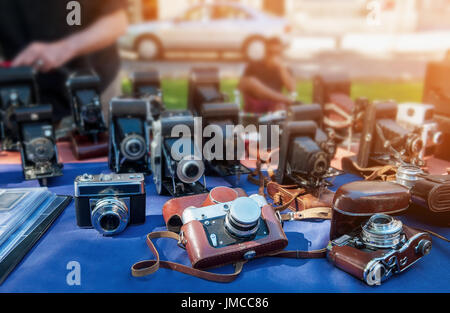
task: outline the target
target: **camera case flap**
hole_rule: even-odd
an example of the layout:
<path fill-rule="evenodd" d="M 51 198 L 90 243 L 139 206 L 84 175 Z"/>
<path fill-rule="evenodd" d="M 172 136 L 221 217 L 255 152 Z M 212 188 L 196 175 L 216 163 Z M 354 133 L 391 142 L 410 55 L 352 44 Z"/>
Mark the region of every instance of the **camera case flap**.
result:
<path fill-rule="evenodd" d="M 324 76 L 318 75 L 313 78 L 313 101 L 323 106 L 324 105 L 331 102 L 331 95 L 336 94 L 343 94 L 349 96 L 351 92 L 351 82 L 348 76 L 343 73 L 336 73 Z"/>
<path fill-rule="evenodd" d="M 217 247 L 213 247 L 210 243 L 207 236 L 202 222 L 197 220 L 193 220 L 181 226 L 182 242 L 184 244 L 193 268 L 202 269 L 212 268 L 267 255 L 270 255 L 282 250 L 287 246 L 288 242 L 287 238 L 282 228 L 280 221 L 272 207 L 266 204 L 262 209 L 261 215 L 267 227 L 266 231 L 267 235 L 259 238 L 257 237 L 253 240 L 242 242 L 227 246 Z"/>
<path fill-rule="evenodd" d="M 376 119 L 391 119 L 395 120 L 397 116 L 398 106 L 397 102 L 394 100 L 386 100 L 384 101 L 374 101 L 374 102 L 376 109 Z"/>
<path fill-rule="evenodd" d="M 171 137 L 172 130 L 175 126 L 179 125 L 183 125 L 188 126 L 190 130 L 192 135 L 194 134 L 194 118 L 192 114 L 188 111 L 184 110 L 180 110 L 178 111 L 166 111 L 161 114 L 159 122 L 158 122 L 161 126 L 161 135 L 164 137 Z"/>
<path fill-rule="evenodd" d="M 332 242 L 328 248 L 327 258 L 339 268 L 364 281 L 369 285 L 379 285 L 393 274 L 402 272 L 408 268 L 422 257 L 430 252 L 431 248 L 431 236 L 428 234 L 403 225 L 402 228 L 403 241 L 399 246 L 387 249 L 359 249 L 348 243 L 352 236 L 343 236 Z"/>
<path fill-rule="evenodd" d="M 333 210 L 330 233 L 331 240 L 348 233 L 352 231 L 362 223 L 366 219 L 374 214 L 381 213 L 390 215 L 401 213 L 409 208 L 411 196 L 409 190 L 401 185 L 389 182 L 375 181 L 358 181 L 342 185 L 336 192 L 333 201 Z"/>
<path fill-rule="evenodd" d="M 14 109 L 14 113 L 15 119 L 18 123 L 22 123 L 40 121 L 46 121 L 44 120 L 52 121 L 52 105 L 34 105 L 32 106 L 28 106 L 18 107 Z"/>
<path fill-rule="evenodd" d="M 247 195 L 243 189 L 239 188 L 233 188 L 233 189 L 221 187 L 213 188 L 210 193 L 206 193 L 171 199 L 165 203 L 162 209 L 163 216 L 168 230 L 178 233 L 182 225 L 182 220 L 181 218 L 184 210 L 189 207 L 201 207 L 207 205 L 211 205 L 220 202 L 226 202 L 231 201 L 238 197 L 246 197 Z M 210 198 L 216 193 L 220 193 L 220 199 L 217 195 L 214 200 Z M 231 189 L 235 191 L 235 193 L 229 194 Z"/>
<path fill-rule="evenodd" d="M 218 102 L 214 103 L 203 103 L 200 114 L 203 118 L 210 119 L 220 120 L 231 119 L 233 122 L 237 120 L 239 113 L 239 105 L 236 103 L 225 103 Z"/>

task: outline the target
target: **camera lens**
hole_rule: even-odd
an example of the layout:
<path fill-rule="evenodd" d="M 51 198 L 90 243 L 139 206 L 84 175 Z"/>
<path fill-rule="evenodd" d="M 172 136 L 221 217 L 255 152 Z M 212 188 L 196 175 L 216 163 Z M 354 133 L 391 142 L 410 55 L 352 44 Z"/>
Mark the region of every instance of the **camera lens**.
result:
<path fill-rule="evenodd" d="M 129 216 L 129 211 L 127 206 L 125 202 L 121 199 L 117 198 L 107 197 L 97 201 L 91 215 L 92 226 L 103 235 L 114 235 L 119 233 L 123 231 L 128 224 Z"/>
<path fill-rule="evenodd" d="M 246 197 L 240 197 L 233 201 L 232 205 L 225 218 L 225 229 L 232 235 L 236 237 L 251 237 L 258 231 L 259 221 L 261 214 L 261 208 L 258 203 L 254 200 L 250 198 Z"/>
<path fill-rule="evenodd" d="M 199 180 L 204 173 L 204 163 L 200 160 L 195 160 L 194 156 L 190 155 L 192 156 L 187 156 L 182 159 L 179 163 L 177 167 L 177 175 L 180 180 L 185 183 L 193 183 Z"/>
<path fill-rule="evenodd" d="M 146 151 L 145 146 L 145 141 L 143 137 L 139 135 L 133 134 L 134 135 L 129 135 L 122 141 L 121 146 L 121 151 L 125 158 L 133 161 L 138 160 L 144 156 Z"/>
<path fill-rule="evenodd" d="M 388 215 L 382 214 L 375 214 L 368 220 L 366 224 L 362 226 L 361 238 L 362 238 L 366 245 L 378 248 L 391 248 L 397 245 L 401 242 L 402 226 L 401 222 Z"/>
<path fill-rule="evenodd" d="M 26 153 L 28 160 L 35 163 L 46 162 L 50 160 L 54 156 L 55 152 L 54 147 L 52 141 L 47 138 L 42 137 L 40 138 L 36 138 L 27 143 L 26 144 Z"/>
<path fill-rule="evenodd" d="M 89 124 L 94 124 L 98 122 L 99 111 L 95 105 L 87 105 L 89 106 L 84 106 L 82 110 L 81 115 L 84 121 Z"/>
<path fill-rule="evenodd" d="M 329 163 L 326 154 L 323 152 L 319 152 L 311 156 L 310 164 L 311 174 L 311 175 L 319 177 L 324 175 L 327 171 L 329 167 Z"/>

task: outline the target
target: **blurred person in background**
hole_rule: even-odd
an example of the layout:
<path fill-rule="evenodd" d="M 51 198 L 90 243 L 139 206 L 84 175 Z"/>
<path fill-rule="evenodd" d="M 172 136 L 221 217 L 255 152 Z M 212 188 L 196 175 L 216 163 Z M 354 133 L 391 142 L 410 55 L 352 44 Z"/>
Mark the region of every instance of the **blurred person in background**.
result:
<path fill-rule="evenodd" d="M 296 89 L 296 83 L 291 73 L 283 61 L 282 55 L 284 50 L 284 46 L 280 39 L 276 38 L 267 39 L 266 46 L 266 54 L 264 60 L 251 62 L 247 66 L 239 83 L 239 88 L 243 95 L 245 104 L 244 111 L 251 113 L 264 113 L 278 110 L 282 110 L 293 104 L 294 100 L 282 92 L 285 87 L 290 93 L 294 93 Z"/>
<path fill-rule="evenodd" d="M 67 97 L 65 83 L 69 75 L 74 72 L 90 69 L 94 70 L 99 76 L 102 82 L 101 86 L 103 105 L 105 109 L 113 94 L 119 91 L 118 74 L 120 63 L 116 42 L 117 38 L 125 33 L 128 23 L 126 12 L 127 0 L 81 0 L 75 1 L 81 9 L 79 13 L 80 25 L 69 25 L 68 16 L 71 12 L 68 0 L 9 0 L 0 2 L 0 44 L 4 59 L 11 61 L 11 66 L 32 66 L 39 72 L 37 79 L 40 91 L 41 102 L 52 104 L 55 122 L 72 113 Z"/>

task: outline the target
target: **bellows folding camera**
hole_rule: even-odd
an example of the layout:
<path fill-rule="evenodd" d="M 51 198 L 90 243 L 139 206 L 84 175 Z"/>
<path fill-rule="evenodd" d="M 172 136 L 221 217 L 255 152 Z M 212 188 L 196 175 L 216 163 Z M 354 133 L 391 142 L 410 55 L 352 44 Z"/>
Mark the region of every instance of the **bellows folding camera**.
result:
<path fill-rule="evenodd" d="M 264 197 L 257 195 L 247 196 L 243 190 L 224 187 L 215 187 L 210 193 L 173 199 L 168 201 L 163 208 L 163 214 L 166 220 L 171 220 L 170 215 L 176 215 L 181 222 L 180 232 L 181 238 L 181 244 L 185 246 L 193 267 L 202 269 L 210 268 L 272 254 L 285 248 L 288 242 L 285 234 L 282 228 L 280 216 L 267 203 Z"/>
<path fill-rule="evenodd" d="M 220 82 L 217 68 L 198 68 L 192 70 L 190 74 L 189 85 L 188 107 L 194 116 L 202 117 L 202 134 L 206 127 L 212 130 L 215 137 L 220 136 L 223 144 L 222 155 L 217 157 L 213 152 L 211 156 L 205 155 L 205 160 L 209 174 L 217 175 L 221 177 L 235 175 L 238 182 L 240 174 L 247 173 L 250 171 L 240 164 L 240 159 L 244 156 L 237 156 L 238 141 L 243 139 L 233 132 L 228 133 L 226 125 L 234 127 L 239 124 L 239 104 L 235 102 L 230 102 L 227 96 L 220 92 Z M 203 139 L 204 146 L 213 137 L 207 137 Z M 233 146 L 235 151 L 227 151 L 227 146 Z M 232 143 L 232 145 L 227 145 L 227 143 Z"/>
<path fill-rule="evenodd" d="M 290 121 L 284 123 L 280 149 L 280 160 L 276 176 L 277 183 L 284 184 L 294 183 L 302 187 L 309 188 L 315 188 L 320 186 L 324 183 L 323 179 L 329 170 L 331 158 L 333 157 L 334 151 L 328 150 L 326 142 L 318 143 L 316 140 L 318 127 L 316 123 L 312 121 Z"/>
<path fill-rule="evenodd" d="M 30 106 L 22 106 L 14 108 L 14 119 L 18 126 L 19 145 L 21 154 L 22 164 L 24 175 L 26 180 L 39 179 L 42 184 L 46 185 L 48 178 L 62 175 L 62 169 L 63 165 L 59 162 L 58 155 L 52 122 L 52 109 L 51 105 L 34 105 Z"/>
<path fill-rule="evenodd" d="M 203 193 L 206 191 L 205 165 L 202 159 L 202 152 L 194 141 L 194 118 L 190 112 L 186 111 L 164 111 L 159 120 L 153 121 L 152 132 L 151 155 L 151 166 L 156 189 L 159 194 L 167 192 L 171 195 L 176 197 L 184 195 Z M 188 131 L 188 133 L 181 136 L 177 129 L 181 131 Z"/>
<path fill-rule="evenodd" d="M 18 136 L 19 134 L 17 126 L 13 117 L 15 108 L 39 103 L 39 95 L 37 85 L 35 79 L 35 71 L 30 67 L 16 67 L 14 68 L 0 68 L 0 138 L 2 150 L 17 150 L 18 148 L 17 144 L 19 140 Z"/>
<path fill-rule="evenodd" d="M 150 113 L 153 119 L 158 119 L 161 113 L 161 112 L 165 111 L 165 107 L 162 98 L 161 84 L 160 77 L 158 71 L 154 70 L 149 70 L 145 72 L 135 72 L 131 75 L 132 89 L 132 94 L 135 99 L 147 99 L 150 103 Z"/>
<path fill-rule="evenodd" d="M 145 192 L 144 175 L 140 173 L 134 174 L 104 174 L 96 175 L 84 174 L 76 178 L 74 183 L 75 193 L 75 207 L 76 211 L 77 225 L 82 228 L 95 228 L 101 235 L 115 235 L 121 232 L 129 225 L 141 224 L 145 222 L 146 196 Z"/>
<path fill-rule="evenodd" d="M 100 98 L 100 78 L 95 73 L 89 72 L 84 73 L 76 73 L 70 76 L 66 84 L 68 91 L 71 104 L 73 118 L 78 132 L 81 135 L 88 135 L 94 137 L 100 133 L 106 131 L 106 126 L 102 110 Z"/>
<path fill-rule="evenodd" d="M 432 244 L 430 235 L 402 224 L 403 223 L 390 215 L 399 213 L 409 208 L 410 195 L 407 189 L 394 183 L 366 181 L 350 183 L 340 187 L 336 193 L 333 202 L 333 210 L 330 234 L 330 242 L 327 249 L 329 261 L 339 268 L 364 281 L 369 285 L 379 285 L 394 274 L 400 273 L 404 271 L 430 252 Z"/>
<path fill-rule="evenodd" d="M 124 173 L 141 172 L 147 174 L 151 172 L 150 157 L 150 125 L 151 121 L 150 114 L 150 102 L 146 99 L 135 99 L 115 98 L 110 101 L 109 146 L 109 166 L 111 170 L 117 173 Z"/>

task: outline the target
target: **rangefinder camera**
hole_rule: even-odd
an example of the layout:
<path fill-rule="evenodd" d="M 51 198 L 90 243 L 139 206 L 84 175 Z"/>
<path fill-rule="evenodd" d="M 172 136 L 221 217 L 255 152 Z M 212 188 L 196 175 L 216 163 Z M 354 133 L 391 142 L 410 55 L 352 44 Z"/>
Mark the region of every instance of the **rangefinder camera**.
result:
<path fill-rule="evenodd" d="M 72 113 L 77 130 L 80 135 L 88 135 L 95 136 L 102 132 L 106 131 L 106 125 L 102 111 L 102 107 L 100 97 L 100 78 L 93 72 L 77 73 L 70 76 L 66 83 L 67 88 L 71 105 Z"/>
<path fill-rule="evenodd" d="M 37 85 L 35 78 L 35 71 L 30 67 L 18 67 L 16 68 L 0 68 L 0 139 L 2 146 L 2 150 L 17 150 L 18 148 L 17 144 L 19 140 L 18 135 L 18 129 L 17 124 L 14 118 L 14 112 L 15 108 L 23 106 L 28 106 L 39 103 L 39 97 Z"/>
<path fill-rule="evenodd" d="M 141 172 L 147 174 L 151 172 L 150 157 L 150 125 L 151 121 L 150 112 L 150 102 L 146 99 L 134 99 L 116 98 L 111 100 L 110 104 L 109 157 L 109 166 L 111 170 L 117 173 L 137 173 Z"/>
<path fill-rule="evenodd" d="M 14 108 L 14 117 L 18 127 L 19 142 L 23 171 L 26 180 L 38 179 L 42 185 L 46 185 L 48 178 L 62 175 L 62 169 L 63 165 L 59 162 L 58 154 L 52 121 L 52 109 L 51 105 L 35 105 Z"/>
<path fill-rule="evenodd" d="M 354 231 L 343 235 L 331 241 L 327 248 L 328 252 L 328 259 L 339 268 L 362 280 L 370 286 L 379 285 L 393 275 L 403 272 L 424 256 L 430 253 L 432 245 L 431 238 L 429 234 L 411 228 L 402 224 L 402 222 L 389 215 L 383 214 L 374 214 L 364 223 Z"/>
<path fill-rule="evenodd" d="M 82 228 L 95 228 L 101 235 L 109 236 L 118 234 L 124 230 L 128 225 L 143 224 L 145 221 L 146 197 L 145 190 L 144 175 L 140 173 L 134 174 L 104 174 L 96 175 L 84 174 L 76 178 L 74 184 L 76 217 L 78 226 Z"/>
<path fill-rule="evenodd" d="M 191 196 L 171 200 L 165 204 L 163 211 L 172 208 L 183 208 L 181 217 L 182 223 L 180 235 L 181 243 L 185 246 L 192 264 L 194 268 L 209 268 L 251 259 L 276 252 L 285 248 L 287 244 L 287 239 L 281 225 L 281 218 L 266 201 L 264 197 L 259 195 L 239 196 L 235 189 L 224 187 L 215 187 L 206 198 L 202 195 Z M 204 199 L 203 204 L 188 207 L 189 204 L 197 203 L 200 198 Z"/>
<path fill-rule="evenodd" d="M 159 194 L 168 193 L 175 197 L 206 192 L 205 166 L 201 150 L 194 141 L 194 118 L 189 111 L 168 111 L 163 112 L 159 120 L 153 122 L 152 130 L 151 155 L 151 163 L 156 190 Z M 177 131 L 187 131 L 184 134 Z"/>

